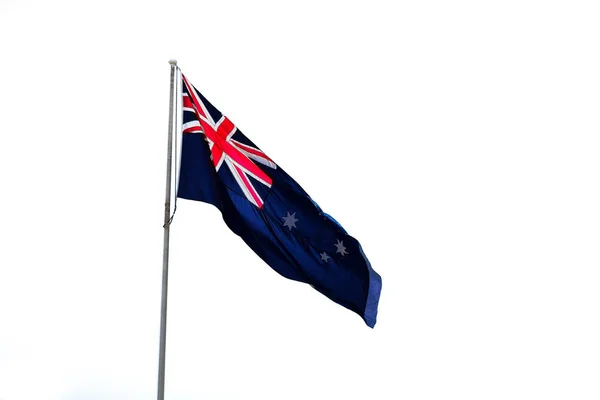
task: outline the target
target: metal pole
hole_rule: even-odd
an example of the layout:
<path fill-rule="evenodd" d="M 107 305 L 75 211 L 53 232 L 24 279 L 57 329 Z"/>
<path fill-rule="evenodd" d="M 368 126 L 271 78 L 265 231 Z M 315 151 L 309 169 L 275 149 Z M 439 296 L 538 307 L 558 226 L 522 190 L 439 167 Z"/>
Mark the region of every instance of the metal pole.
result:
<path fill-rule="evenodd" d="M 168 281 L 169 238 L 170 219 L 171 205 L 170 207 L 171 195 L 172 154 L 173 125 L 174 109 L 174 90 L 175 72 L 177 63 L 175 59 L 168 62 L 171 66 L 170 85 L 169 119 L 168 136 L 167 167 L 164 220 L 163 263 L 162 285 L 161 312 L 159 360 L 158 383 L 158 400 L 164 400 L 165 366 L 166 342 L 167 295 Z"/>

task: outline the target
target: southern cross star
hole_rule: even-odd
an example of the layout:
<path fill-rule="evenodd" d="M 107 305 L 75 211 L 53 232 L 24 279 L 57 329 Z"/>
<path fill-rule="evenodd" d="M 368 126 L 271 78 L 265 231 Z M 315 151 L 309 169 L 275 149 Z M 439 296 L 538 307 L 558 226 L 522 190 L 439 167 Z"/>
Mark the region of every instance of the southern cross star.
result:
<path fill-rule="evenodd" d="M 299 220 L 295 218 L 295 216 L 296 212 L 295 212 L 292 214 L 289 213 L 289 210 L 287 213 L 287 217 L 282 217 L 284 220 L 285 221 L 283 225 L 284 227 L 287 226 L 291 232 L 292 227 L 293 228 L 297 228 L 295 224 Z"/>
<path fill-rule="evenodd" d="M 321 253 L 320 252 L 321 260 L 322 260 L 326 262 L 327 263 L 329 258 L 332 258 L 325 252 Z"/>
<path fill-rule="evenodd" d="M 335 245 L 336 249 L 337 247 L 336 253 L 340 253 L 342 256 L 346 254 L 348 254 L 348 252 L 346 252 L 346 248 L 343 244 L 343 241 L 337 240 L 337 242 Z"/>

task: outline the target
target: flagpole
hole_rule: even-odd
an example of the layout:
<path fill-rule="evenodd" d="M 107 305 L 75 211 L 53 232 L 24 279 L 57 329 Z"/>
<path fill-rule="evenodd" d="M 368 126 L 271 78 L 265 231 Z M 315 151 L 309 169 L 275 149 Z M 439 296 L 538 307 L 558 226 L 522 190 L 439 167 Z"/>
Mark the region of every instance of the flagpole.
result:
<path fill-rule="evenodd" d="M 167 165 L 166 189 L 165 202 L 164 221 L 163 262 L 161 309 L 160 338 L 159 353 L 158 389 L 157 400 L 164 400 L 165 366 L 166 342 L 167 295 L 168 281 L 169 240 L 170 227 L 171 199 L 172 150 L 173 134 L 174 102 L 174 94 L 175 72 L 177 64 L 177 60 L 170 60 L 169 63 L 171 65 L 170 84 L 169 119 L 168 136 Z"/>

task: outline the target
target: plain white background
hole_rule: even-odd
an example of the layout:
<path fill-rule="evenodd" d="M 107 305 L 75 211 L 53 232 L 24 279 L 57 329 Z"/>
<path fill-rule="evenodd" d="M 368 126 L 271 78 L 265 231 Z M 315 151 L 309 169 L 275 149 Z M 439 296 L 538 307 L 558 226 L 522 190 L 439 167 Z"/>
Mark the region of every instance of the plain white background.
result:
<path fill-rule="evenodd" d="M 205 95 L 296 180 L 360 242 L 383 281 L 378 325 L 372 331 L 356 316 L 304 285 L 279 277 L 227 229 L 216 209 L 204 204 L 180 200 L 172 230 L 167 359 L 167 399 L 600 399 L 600 220 L 599 203 L 600 12 L 595 1 L 246 2 L 238 1 L 100 2 L 4 0 L 0 6 L 0 157 L 2 226 L 0 236 L 0 400 L 130 400 L 155 398 L 158 350 L 163 208 L 170 58 L 177 58 L 184 73 Z"/>

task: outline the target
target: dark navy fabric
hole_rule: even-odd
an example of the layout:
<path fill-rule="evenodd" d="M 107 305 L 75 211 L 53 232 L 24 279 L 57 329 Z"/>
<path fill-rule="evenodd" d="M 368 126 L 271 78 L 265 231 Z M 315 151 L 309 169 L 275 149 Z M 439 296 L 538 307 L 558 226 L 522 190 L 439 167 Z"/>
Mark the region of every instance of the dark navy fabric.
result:
<path fill-rule="evenodd" d="M 335 302 L 359 314 L 370 327 L 375 326 L 382 279 L 372 268 L 358 241 L 351 236 L 331 217 L 322 210 L 299 185 L 278 165 L 274 168 L 254 163 L 273 180 L 271 188 L 248 176 L 264 202 L 261 209 L 246 198 L 229 169 L 223 164 L 217 173 L 211 159 L 211 151 L 203 133 L 183 133 L 181 163 L 178 197 L 212 204 L 220 210 L 228 227 L 245 241 L 250 248 L 270 266 L 284 277 L 309 284 Z M 202 100 L 215 122 L 221 118 L 221 113 L 202 96 Z M 233 140 L 256 147 L 238 128 L 233 136 Z M 295 213 L 295 227 L 284 226 L 286 216 Z M 196 118 L 194 113 L 188 110 L 184 115 L 184 124 Z M 342 242 L 345 250 L 340 252 L 336 244 Z M 322 253 L 331 258 L 323 259 Z"/>

